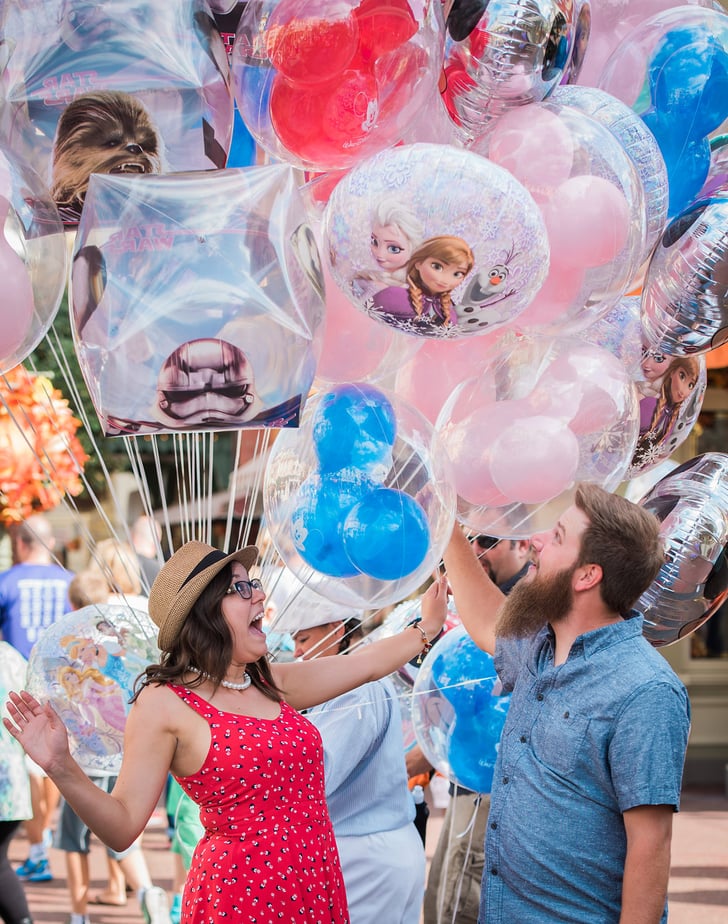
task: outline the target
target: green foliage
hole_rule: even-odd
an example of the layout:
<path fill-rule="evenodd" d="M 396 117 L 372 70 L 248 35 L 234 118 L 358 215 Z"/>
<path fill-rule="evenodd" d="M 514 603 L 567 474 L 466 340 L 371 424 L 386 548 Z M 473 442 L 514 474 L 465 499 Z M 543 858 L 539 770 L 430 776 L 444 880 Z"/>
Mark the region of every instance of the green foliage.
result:
<path fill-rule="evenodd" d="M 49 333 L 31 355 L 24 365 L 31 370 L 47 375 L 68 401 L 75 416 L 82 421 L 87 420 L 91 434 L 82 424 L 77 434 L 89 458 L 84 469 L 94 491 L 101 496 L 105 491 L 107 479 L 99 458 L 99 452 L 110 472 L 130 470 L 130 464 L 123 440 L 104 436 L 83 378 L 76 354 L 71 327 L 67 298 L 64 292 L 63 300 Z M 60 351 L 65 359 L 66 368 L 55 359 L 60 345 Z M 76 395 L 68 383 L 68 378 L 74 383 Z M 78 407 L 77 394 L 83 407 Z"/>

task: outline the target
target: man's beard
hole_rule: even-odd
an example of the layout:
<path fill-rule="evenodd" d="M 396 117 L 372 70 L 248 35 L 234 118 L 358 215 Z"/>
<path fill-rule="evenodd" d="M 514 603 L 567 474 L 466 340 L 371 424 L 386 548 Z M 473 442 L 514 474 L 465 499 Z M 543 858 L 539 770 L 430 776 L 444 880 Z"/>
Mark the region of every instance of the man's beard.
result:
<path fill-rule="evenodd" d="M 537 576 L 531 580 L 521 580 L 511 591 L 499 610 L 495 634 L 500 637 L 522 638 L 532 636 L 548 623 L 554 624 L 564 619 L 570 611 L 573 602 L 572 579 L 576 565 L 549 576 Z"/>

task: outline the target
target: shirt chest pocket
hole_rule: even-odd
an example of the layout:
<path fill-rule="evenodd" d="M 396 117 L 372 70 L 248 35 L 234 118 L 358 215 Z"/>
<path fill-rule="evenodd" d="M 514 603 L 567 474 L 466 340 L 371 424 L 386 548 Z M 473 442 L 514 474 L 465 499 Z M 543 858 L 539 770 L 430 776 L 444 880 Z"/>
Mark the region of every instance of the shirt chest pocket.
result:
<path fill-rule="evenodd" d="M 560 775 L 569 775 L 574 771 L 578 757 L 583 749 L 589 723 L 589 718 L 570 709 L 568 705 L 555 699 L 545 703 L 532 729 L 531 742 L 535 755 L 539 761 Z"/>

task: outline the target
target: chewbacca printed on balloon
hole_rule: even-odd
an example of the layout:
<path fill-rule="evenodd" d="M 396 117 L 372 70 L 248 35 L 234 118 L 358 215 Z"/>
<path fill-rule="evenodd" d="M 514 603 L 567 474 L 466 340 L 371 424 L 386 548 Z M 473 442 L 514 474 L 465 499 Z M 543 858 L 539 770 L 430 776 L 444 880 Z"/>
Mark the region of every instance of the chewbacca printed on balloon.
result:
<path fill-rule="evenodd" d="M 81 95 L 67 106 L 59 120 L 53 150 L 51 193 L 65 225 L 78 224 L 91 173 L 120 174 L 149 174 L 162 172 L 162 141 L 147 109 L 134 96 L 116 91 L 96 91 Z"/>

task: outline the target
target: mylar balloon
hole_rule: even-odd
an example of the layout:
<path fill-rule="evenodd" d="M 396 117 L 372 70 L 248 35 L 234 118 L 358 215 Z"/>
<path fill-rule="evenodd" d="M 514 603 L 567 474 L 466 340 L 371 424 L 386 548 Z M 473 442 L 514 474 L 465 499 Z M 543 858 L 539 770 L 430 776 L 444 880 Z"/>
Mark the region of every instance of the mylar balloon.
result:
<path fill-rule="evenodd" d="M 707 352 L 728 340 L 728 246 L 725 230 L 728 219 L 728 190 L 716 192 L 716 197 L 695 202 L 667 226 L 651 257 L 642 293 L 642 321 L 645 337 L 653 349 L 675 356 Z"/>
<path fill-rule="evenodd" d="M 680 466 L 659 481 L 639 503 L 661 521 L 660 534 L 666 548 L 666 560 L 653 583 L 637 601 L 635 609 L 644 616 L 644 634 L 653 645 L 659 647 L 673 643 L 695 631 L 728 599 L 728 561 L 725 556 L 728 536 L 728 455 L 721 453 L 705 453 Z"/>
<path fill-rule="evenodd" d="M 429 423 L 397 396 L 364 383 L 335 386 L 309 399 L 298 430 L 280 434 L 273 446 L 265 474 L 264 509 L 269 531 L 283 561 L 302 582 L 326 598 L 357 608 L 373 608 L 399 601 L 420 586 L 437 563 L 453 528 L 455 496 L 448 479 L 447 458 Z M 336 423 L 342 424 L 339 439 L 347 451 L 339 453 L 335 445 Z M 316 427 L 325 434 L 323 440 L 314 436 Z M 332 471 L 334 462 L 343 467 Z"/>
<path fill-rule="evenodd" d="M 490 793 L 493 773 L 503 727 L 510 702 L 510 696 L 499 695 L 500 685 L 491 656 L 477 647 L 463 627 L 457 627 L 446 634 L 426 657 L 415 681 L 412 702 L 412 719 L 418 743 L 430 763 L 440 772 L 454 782 L 475 792 Z"/>
<path fill-rule="evenodd" d="M 453 483 L 458 495 L 458 518 L 475 531 L 501 537 L 526 538 L 536 531 L 551 528 L 572 500 L 577 481 L 594 482 L 612 491 L 623 478 L 634 449 L 638 424 L 637 396 L 630 374 L 613 354 L 596 345 L 567 338 L 510 338 L 504 338 L 479 377 L 462 382 L 453 392 L 438 417 L 436 428 L 447 448 L 453 467 Z"/>
<path fill-rule="evenodd" d="M 640 394 L 639 408 L 640 414 L 639 435 L 627 478 L 632 478 L 653 468 L 668 458 L 687 438 L 698 418 L 702 405 L 707 383 L 705 361 L 703 356 L 668 357 L 647 347 L 643 357 L 642 370 L 644 381 L 636 383 Z"/>
<path fill-rule="evenodd" d="M 531 196 L 511 175 L 476 154 L 441 145 L 417 144 L 388 150 L 358 165 L 336 186 L 326 207 L 325 225 L 332 276 L 339 287 L 371 317 L 413 336 L 444 338 L 483 333 L 511 322 L 526 306 L 540 287 L 548 268 L 548 249 L 543 221 Z"/>
<path fill-rule="evenodd" d="M 69 734 L 71 753 L 88 774 L 117 774 L 121 765 L 124 729 L 135 680 L 148 664 L 159 662 L 159 652 L 156 646 L 157 629 L 145 612 L 114 604 L 100 604 L 86 607 L 68 614 L 46 628 L 33 648 L 29 659 L 27 688 L 36 697 L 51 704 L 60 716 Z"/>
<path fill-rule="evenodd" d="M 571 54 L 575 23 L 573 0 L 492 0 L 479 6 L 483 13 L 468 33 L 462 34 L 473 19 L 449 18 L 448 29 L 454 42 L 449 43 L 446 53 L 444 98 L 451 117 L 473 138 L 481 134 L 488 122 L 509 108 L 544 99 L 561 80 Z"/>
<path fill-rule="evenodd" d="M 102 4 L 83 0 L 46 0 L 42 3 L 11 4 L 4 25 L 4 37 L 10 53 L 4 76 L 4 104 L 0 118 L 1 133 L 48 181 L 64 222 L 77 223 L 91 173 L 134 174 L 225 167 L 233 123 L 233 100 L 230 90 L 226 53 L 203 0 L 171 0 L 162 4 L 143 0 L 106 0 Z M 37 23 L 44 23 L 42 38 Z"/>
<path fill-rule="evenodd" d="M 46 334 L 57 313 L 65 287 L 67 259 L 67 250 L 60 217 L 47 189 L 38 175 L 10 151 L 0 148 L 0 278 L 2 285 L 4 310 L 0 327 L 0 372 L 7 372 L 27 357 Z"/>
<path fill-rule="evenodd" d="M 246 124 L 260 145 L 277 159 L 318 170 L 346 168 L 400 140 L 436 90 L 438 76 L 441 68 L 443 24 L 440 4 L 417 0 L 263 0 L 247 4 L 238 28 L 232 56 L 232 68 L 235 97 Z"/>
<path fill-rule="evenodd" d="M 72 272 L 72 300 L 79 359 L 92 398 L 107 434 L 137 434 L 161 431 L 297 426 L 300 409 L 313 381 L 318 352 L 317 334 L 323 314 L 323 284 L 318 251 L 297 192 L 292 169 L 283 165 L 145 177 L 93 175 L 76 241 Z"/>

